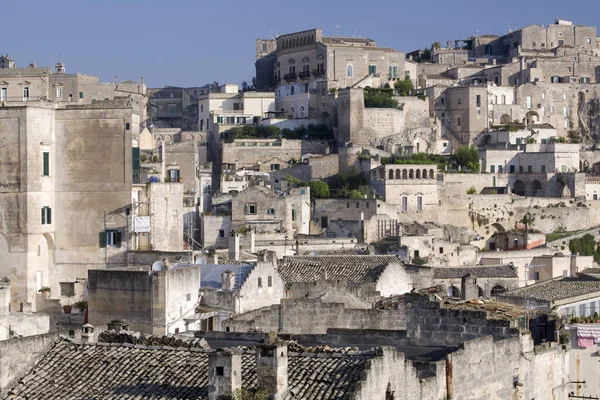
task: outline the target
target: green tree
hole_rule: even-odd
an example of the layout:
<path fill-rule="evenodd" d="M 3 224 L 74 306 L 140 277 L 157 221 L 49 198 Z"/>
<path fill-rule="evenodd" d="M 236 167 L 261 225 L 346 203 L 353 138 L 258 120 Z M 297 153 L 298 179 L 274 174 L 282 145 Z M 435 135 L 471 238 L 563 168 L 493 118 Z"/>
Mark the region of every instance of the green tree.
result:
<path fill-rule="evenodd" d="M 471 170 L 479 170 L 479 153 L 476 147 L 473 146 L 471 147 L 464 146 L 459 148 L 454 156 L 454 160 L 458 165 L 469 168 Z"/>
<path fill-rule="evenodd" d="M 350 191 L 350 199 L 362 199 L 363 197 L 362 193 L 358 190 L 355 189 Z"/>
<path fill-rule="evenodd" d="M 330 197 L 330 191 L 329 186 L 326 182 L 322 181 L 313 181 L 309 183 L 311 197 L 316 198 L 326 198 Z"/>
<path fill-rule="evenodd" d="M 594 237 L 590 234 L 587 234 L 582 237 L 570 240 L 569 245 L 569 249 L 573 254 L 577 253 L 583 256 L 594 256 L 594 259 L 597 263 L 600 259 L 600 252 Z"/>
<path fill-rule="evenodd" d="M 413 83 L 411 79 L 407 77 L 404 78 L 406 79 L 395 81 L 394 86 L 395 89 L 399 92 L 400 96 L 408 96 L 413 89 Z"/>

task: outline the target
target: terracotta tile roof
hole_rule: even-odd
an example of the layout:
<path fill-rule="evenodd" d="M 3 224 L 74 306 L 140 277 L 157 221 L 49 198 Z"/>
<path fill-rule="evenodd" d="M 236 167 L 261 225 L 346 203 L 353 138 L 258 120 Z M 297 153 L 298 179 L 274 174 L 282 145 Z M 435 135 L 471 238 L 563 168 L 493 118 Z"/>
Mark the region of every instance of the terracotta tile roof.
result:
<path fill-rule="evenodd" d="M 8 394 L 7 398 L 14 399 L 138 399 L 208 399 L 208 352 L 200 349 L 160 347 L 125 344 L 78 344 L 65 341 L 56 344 L 41 360 Z M 369 360 L 378 355 L 377 351 L 355 352 L 322 352 L 316 353 L 308 352 L 288 352 L 289 393 L 284 399 L 341 399 L 354 391 Z M 253 350 L 245 348 L 242 352 L 242 389 L 252 389 L 256 387 L 256 356 Z"/>
<path fill-rule="evenodd" d="M 323 280 L 341 280 L 355 283 L 376 282 L 380 275 L 390 263 L 400 263 L 400 260 L 395 256 L 379 256 L 344 255 L 340 256 L 298 256 L 286 257 L 279 263 L 278 270 L 282 278 L 286 282 L 313 282 Z"/>
<path fill-rule="evenodd" d="M 482 300 L 458 301 L 449 299 L 444 302 L 442 306 L 444 308 L 459 310 L 485 311 L 487 319 L 506 320 L 513 320 L 526 314 L 528 310 L 520 306 L 486 299 Z"/>
<path fill-rule="evenodd" d="M 499 295 L 498 300 L 504 297 L 511 298 L 533 299 L 544 301 L 551 301 L 571 298 L 587 294 L 591 294 L 597 292 L 600 297 L 600 279 L 589 275 L 582 275 L 578 277 L 565 277 L 547 281 L 510 291 Z"/>
<path fill-rule="evenodd" d="M 514 267 L 510 265 L 491 265 L 487 266 L 482 266 L 450 267 L 438 267 L 434 268 L 434 279 L 446 279 L 461 278 L 465 275 L 470 273 L 471 274 L 478 278 L 517 278 L 518 276 Z"/>
<path fill-rule="evenodd" d="M 310 255 L 320 256 L 339 255 L 368 255 L 368 249 L 364 248 L 358 248 L 357 247 L 353 248 L 336 249 L 330 250 L 317 250 L 319 251 L 310 250 L 303 252 L 303 255 L 309 256 Z"/>

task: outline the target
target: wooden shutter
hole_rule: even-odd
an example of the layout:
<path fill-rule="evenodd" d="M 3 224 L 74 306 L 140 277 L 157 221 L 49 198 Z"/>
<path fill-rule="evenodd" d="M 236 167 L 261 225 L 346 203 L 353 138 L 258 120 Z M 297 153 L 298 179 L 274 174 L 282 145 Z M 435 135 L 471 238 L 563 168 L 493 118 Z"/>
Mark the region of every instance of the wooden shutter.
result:
<path fill-rule="evenodd" d="M 106 233 L 105 231 L 101 231 L 99 234 L 99 244 L 101 248 L 105 248 L 106 246 Z"/>
<path fill-rule="evenodd" d="M 42 206 L 41 213 L 41 223 L 42 225 L 46 224 L 46 220 L 45 216 L 46 217 L 44 208 Z"/>
<path fill-rule="evenodd" d="M 122 239 L 121 233 L 122 232 L 118 231 L 116 233 L 116 247 L 120 248 L 121 247 L 121 243 Z"/>
<path fill-rule="evenodd" d="M 43 176 L 49 176 L 49 152 L 43 152 Z"/>
<path fill-rule="evenodd" d="M 52 223 L 51 220 L 52 222 L 51 213 L 51 209 L 50 207 L 46 207 L 47 213 L 47 224 L 51 224 Z"/>

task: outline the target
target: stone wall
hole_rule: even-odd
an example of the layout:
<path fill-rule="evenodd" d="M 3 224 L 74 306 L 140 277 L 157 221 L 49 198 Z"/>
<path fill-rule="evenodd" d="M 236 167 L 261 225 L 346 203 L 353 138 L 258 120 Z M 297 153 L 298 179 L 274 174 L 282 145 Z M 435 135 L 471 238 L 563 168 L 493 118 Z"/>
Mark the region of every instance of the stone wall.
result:
<path fill-rule="evenodd" d="M 12 385 L 14 384 L 32 368 L 54 344 L 59 338 L 59 333 L 50 333 L 46 334 L 23 338 L 0 341 L 0 395 L 5 395 Z"/>
<path fill-rule="evenodd" d="M 8 325 L 15 336 L 24 337 L 45 334 L 50 331 L 50 317 L 48 314 L 38 313 L 11 313 L 8 318 Z"/>
<path fill-rule="evenodd" d="M 329 328 L 390 330 L 394 331 L 406 329 L 406 322 L 403 308 L 392 310 L 364 309 L 354 309 L 348 308 L 342 303 L 325 303 L 318 299 L 284 299 L 280 304 L 258 310 L 249 315 L 243 314 L 223 322 L 222 326 L 227 330 L 241 332 L 258 329 L 265 332 L 276 331 L 293 334 L 325 334 Z"/>

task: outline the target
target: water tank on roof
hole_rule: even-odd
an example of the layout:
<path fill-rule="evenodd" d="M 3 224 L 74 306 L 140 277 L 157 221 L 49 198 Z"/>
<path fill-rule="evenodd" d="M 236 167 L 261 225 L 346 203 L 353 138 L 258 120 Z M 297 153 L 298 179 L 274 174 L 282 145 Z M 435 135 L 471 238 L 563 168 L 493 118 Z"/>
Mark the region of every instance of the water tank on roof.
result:
<path fill-rule="evenodd" d="M 201 257 L 197 257 L 195 261 L 195 264 L 200 265 L 206 265 L 207 263 L 205 258 Z"/>
<path fill-rule="evenodd" d="M 153 263 L 152 267 L 152 271 L 162 271 L 164 268 L 164 263 L 161 261 L 157 261 Z"/>

